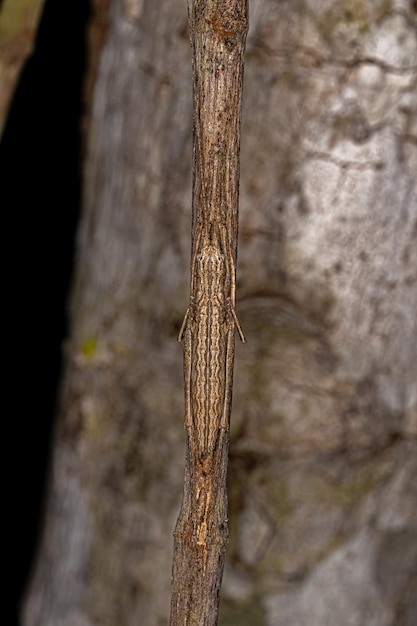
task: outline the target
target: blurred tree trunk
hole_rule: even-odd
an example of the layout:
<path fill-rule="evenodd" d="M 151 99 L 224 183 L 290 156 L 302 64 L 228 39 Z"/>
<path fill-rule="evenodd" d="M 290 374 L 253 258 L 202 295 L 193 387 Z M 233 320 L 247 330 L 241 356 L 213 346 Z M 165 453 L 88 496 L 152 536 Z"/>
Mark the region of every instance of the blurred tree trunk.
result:
<path fill-rule="evenodd" d="M 27 58 L 31 53 L 36 35 L 39 18 L 44 4 L 44 0 L 1 0 L 0 5 L 0 138 L 4 127 L 12 97 L 22 68 Z"/>
<path fill-rule="evenodd" d="M 230 544 L 219 624 L 286 626 L 352 625 L 411 626 L 416 615 L 417 553 L 417 384 L 417 124 L 417 14 L 413 2 L 376 0 L 367 3 L 254 0 L 250 5 L 250 30 L 247 44 L 242 135 L 241 210 L 238 287 L 240 317 L 249 345 L 237 349 L 229 481 Z M 168 624 L 173 531 L 180 504 L 184 448 L 181 350 L 175 340 L 187 300 L 191 186 L 191 69 L 185 1 L 111 0 L 93 94 L 85 172 L 85 196 L 71 309 L 72 331 L 65 348 L 66 359 L 43 539 L 23 610 L 24 626 L 106 626 L 161 625 Z"/>

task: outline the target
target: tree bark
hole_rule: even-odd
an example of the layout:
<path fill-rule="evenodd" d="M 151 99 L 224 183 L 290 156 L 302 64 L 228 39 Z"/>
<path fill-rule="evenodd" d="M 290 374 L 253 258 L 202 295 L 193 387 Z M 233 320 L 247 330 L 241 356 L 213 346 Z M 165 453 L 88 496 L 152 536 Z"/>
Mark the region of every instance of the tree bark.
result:
<path fill-rule="evenodd" d="M 417 15 L 412 2 L 376 0 L 368 2 L 253 1 L 246 47 L 242 126 L 239 237 L 239 317 L 249 341 L 243 350 L 237 342 L 229 459 L 229 539 L 218 622 L 242 626 L 320 626 L 325 623 L 355 626 L 409 626 L 415 623 L 417 476 L 417 229 L 417 114 Z M 192 85 L 185 1 L 111 0 L 107 30 L 97 69 L 86 160 L 83 216 L 79 231 L 75 281 L 71 305 L 71 334 L 65 345 L 66 369 L 59 403 L 50 489 L 42 541 L 23 613 L 24 626 L 128 626 L 168 624 L 171 588 L 172 530 L 178 517 L 183 475 L 184 446 L 181 359 L 177 338 L 188 296 L 189 232 L 189 199 L 191 195 Z"/>
<path fill-rule="evenodd" d="M 225 409 L 226 414 L 210 416 L 210 409 L 200 416 L 193 415 L 186 418 L 187 444 L 183 502 L 175 531 L 171 612 L 171 626 L 183 624 L 207 626 L 217 624 L 220 593 L 228 535 L 226 482 L 229 440 L 232 381 L 233 377 L 235 320 L 229 314 L 231 325 L 225 334 L 221 326 L 218 330 L 221 336 L 214 338 L 213 356 L 209 344 L 211 338 L 205 324 L 201 331 L 205 337 L 192 336 L 184 341 L 185 402 L 201 411 L 201 405 L 214 404 L 217 411 Z M 194 142 L 193 151 L 193 192 L 191 287 L 199 279 L 193 275 L 198 243 L 201 232 L 224 227 L 224 239 L 233 259 L 230 282 L 235 283 L 235 264 L 237 249 L 240 129 L 244 50 L 248 23 L 247 0 L 217 0 L 202 2 L 189 0 L 189 25 L 193 63 Z M 204 353 L 199 360 L 205 365 L 200 385 L 187 385 L 188 369 L 202 367 L 193 361 L 191 342 L 200 343 Z M 205 446 L 205 433 L 210 427 L 215 433 L 213 446 Z M 224 401 L 218 403 L 211 400 L 210 395 L 224 397 Z M 222 380 L 212 380 L 214 370 Z M 194 398 L 200 390 L 203 396 L 202 400 Z M 220 360 L 220 367 L 215 369 L 213 361 Z M 218 342 L 224 342 L 224 349 L 218 350 Z M 226 249 L 221 257 L 228 262 Z M 234 307 L 234 287 L 232 301 L 229 305 Z M 217 422 L 208 426 L 209 419 Z M 210 282 L 211 276 L 201 278 Z M 226 424 L 220 425 L 225 416 Z"/>
<path fill-rule="evenodd" d="M 32 52 L 38 24 L 44 0 L 2 0 L 0 12 L 0 138 L 7 118 L 8 111 L 21 70 L 27 58 Z"/>

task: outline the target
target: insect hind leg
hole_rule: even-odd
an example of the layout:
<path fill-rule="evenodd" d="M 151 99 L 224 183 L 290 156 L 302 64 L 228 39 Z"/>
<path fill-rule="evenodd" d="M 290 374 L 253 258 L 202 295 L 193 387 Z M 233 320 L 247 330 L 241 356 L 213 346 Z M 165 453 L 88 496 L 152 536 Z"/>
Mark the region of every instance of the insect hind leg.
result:
<path fill-rule="evenodd" d="M 236 328 L 237 328 L 238 333 L 242 343 L 246 343 L 247 341 L 239 321 L 235 310 L 233 306 L 231 306 L 231 310 Z"/>

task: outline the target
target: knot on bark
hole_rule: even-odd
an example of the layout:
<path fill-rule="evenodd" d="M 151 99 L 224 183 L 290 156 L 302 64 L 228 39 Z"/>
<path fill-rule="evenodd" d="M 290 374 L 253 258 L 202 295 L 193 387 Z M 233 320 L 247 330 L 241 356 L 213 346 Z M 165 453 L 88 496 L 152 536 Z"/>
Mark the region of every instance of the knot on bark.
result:
<path fill-rule="evenodd" d="M 206 3 L 204 14 L 204 19 L 206 23 L 212 30 L 217 39 L 223 42 L 229 48 L 233 48 L 236 44 L 244 42 L 248 28 L 248 13 L 247 0 L 239 0 L 237 3 L 236 0 L 213 0 Z"/>

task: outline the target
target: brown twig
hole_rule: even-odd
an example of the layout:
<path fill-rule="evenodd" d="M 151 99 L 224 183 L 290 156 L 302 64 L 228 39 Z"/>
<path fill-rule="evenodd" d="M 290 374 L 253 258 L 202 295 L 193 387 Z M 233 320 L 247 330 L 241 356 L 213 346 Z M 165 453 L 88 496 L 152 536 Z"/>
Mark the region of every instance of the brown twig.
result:
<path fill-rule="evenodd" d="M 235 328 L 245 342 L 235 311 L 235 266 L 237 247 L 240 126 L 244 50 L 248 25 L 247 0 L 188 0 L 189 24 L 193 62 L 193 86 L 194 110 L 192 248 L 190 302 L 180 333 L 180 339 L 184 339 L 185 417 L 187 441 L 183 502 L 175 531 L 171 612 L 171 626 L 187 625 L 212 626 L 217 623 L 220 592 L 228 534 L 226 481 L 233 374 Z"/>

